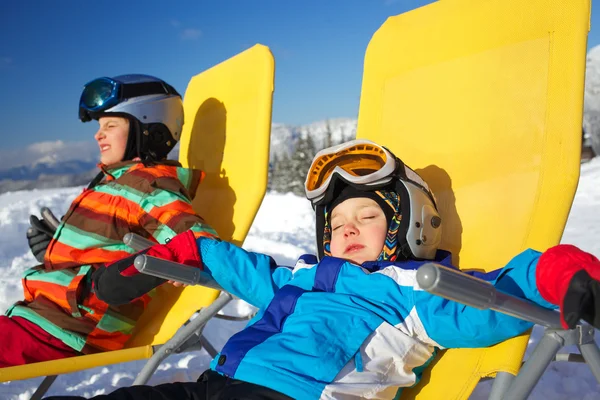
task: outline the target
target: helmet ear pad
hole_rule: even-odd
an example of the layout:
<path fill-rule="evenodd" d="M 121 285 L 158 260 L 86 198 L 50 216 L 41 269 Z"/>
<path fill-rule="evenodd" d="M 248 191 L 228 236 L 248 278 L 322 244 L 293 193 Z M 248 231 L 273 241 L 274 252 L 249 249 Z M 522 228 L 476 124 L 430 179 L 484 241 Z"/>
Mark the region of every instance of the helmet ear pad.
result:
<path fill-rule="evenodd" d="M 149 158 L 155 160 L 160 160 L 166 157 L 176 144 L 176 140 L 174 140 L 168 128 L 162 123 L 153 123 L 142 126 L 140 137 L 140 153 L 143 159 Z"/>
<path fill-rule="evenodd" d="M 437 209 L 436 203 L 429 193 L 413 183 L 405 180 L 399 180 L 396 186 L 401 198 L 402 219 L 399 231 L 399 256 L 403 256 L 407 259 L 434 259 L 442 238 L 442 221 Z"/>

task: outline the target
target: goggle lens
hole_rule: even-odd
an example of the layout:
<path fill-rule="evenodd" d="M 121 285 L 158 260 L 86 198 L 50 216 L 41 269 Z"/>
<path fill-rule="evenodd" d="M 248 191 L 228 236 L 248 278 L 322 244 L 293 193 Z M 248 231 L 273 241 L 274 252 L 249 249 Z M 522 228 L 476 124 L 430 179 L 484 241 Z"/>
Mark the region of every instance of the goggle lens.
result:
<path fill-rule="evenodd" d="M 354 177 L 360 177 L 369 175 L 382 169 L 387 163 L 387 155 L 385 151 L 378 146 L 367 144 L 359 144 L 332 154 L 326 154 L 313 161 L 308 179 L 306 185 L 307 191 L 312 191 L 321 187 L 333 173 L 336 167 L 338 167 Z"/>
<path fill-rule="evenodd" d="M 91 82 L 85 87 L 81 97 L 81 105 L 91 110 L 104 106 L 107 102 L 115 97 L 116 84 L 106 79 L 98 79 Z"/>

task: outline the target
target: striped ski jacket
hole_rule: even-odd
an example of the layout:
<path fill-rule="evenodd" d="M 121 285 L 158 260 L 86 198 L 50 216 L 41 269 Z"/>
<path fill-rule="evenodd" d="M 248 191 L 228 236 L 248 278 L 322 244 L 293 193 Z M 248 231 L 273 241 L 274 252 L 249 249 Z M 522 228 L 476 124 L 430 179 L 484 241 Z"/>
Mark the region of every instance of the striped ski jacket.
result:
<path fill-rule="evenodd" d="M 120 349 L 125 345 L 137 320 L 152 298 L 153 291 L 129 304 L 117 307 L 109 306 L 97 298 L 91 289 L 91 275 L 97 266 L 128 256 L 135 252 L 121 241 L 126 233 L 132 232 L 154 241 L 162 243 L 179 233 L 192 229 L 196 237 L 206 236 L 215 238 L 216 232 L 193 211 L 191 202 L 202 177 L 203 172 L 183 168 L 174 160 L 147 167 L 141 162 L 124 162 L 109 166 L 99 165 L 105 175 L 102 182 L 90 189 L 85 189 L 71 204 L 48 247 L 44 263 L 26 271 L 22 280 L 25 300 L 17 303 L 7 311 L 7 316 L 20 316 L 36 324 L 77 351 L 85 353 Z"/>

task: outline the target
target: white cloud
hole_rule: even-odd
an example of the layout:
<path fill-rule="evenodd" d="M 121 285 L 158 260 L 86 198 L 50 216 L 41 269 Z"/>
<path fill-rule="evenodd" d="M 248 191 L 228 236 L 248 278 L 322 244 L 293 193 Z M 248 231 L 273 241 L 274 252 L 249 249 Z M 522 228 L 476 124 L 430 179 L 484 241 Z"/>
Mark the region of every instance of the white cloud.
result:
<path fill-rule="evenodd" d="M 49 141 L 34 143 L 28 146 L 26 150 L 31 152 L 36 153 L 42 154 L 50 152 L 55 152 L 65 148 L 66 144 L 60 140 L 55 141 Z"/>
<path fill-rule="evenodd" d="M 199 29 L 191 28 L 186 28 L 182 30 L 181 34 L 181 38 L 185 40 L 195 40 L 199 38 L 200 37 L 202 33 Z"/>
<path fill-rule="evenodd" d="M 195 40 L 201 37 L 202 33 L 200 29 L 195 28 L 191 27 L 185 27 L 180 20 L 172 17 L 169 21 L 170 25 L 179 33 L 180 39 L 185 40 Z"/>
<path fill-rule="evenodd" d="M 36 164 L 40 162 L 48 163 L 73 160 L 94 161 L 99 158 L 99 152 L 97 144 L 93 141 L 77 142 L 65 142 L 59 140 L 55 141 L 47 141 L 34 143 L 23 148 L 7 150 L 0 150 L 0 159 L 3 163 L 0 167 L 3 170 L 19 166 Z"/>

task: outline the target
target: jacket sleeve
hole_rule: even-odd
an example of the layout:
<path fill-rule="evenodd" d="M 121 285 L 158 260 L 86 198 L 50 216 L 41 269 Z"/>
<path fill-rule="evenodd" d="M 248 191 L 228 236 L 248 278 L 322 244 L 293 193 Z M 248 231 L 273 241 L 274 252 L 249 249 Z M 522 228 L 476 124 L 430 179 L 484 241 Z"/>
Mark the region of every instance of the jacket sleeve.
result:
<path fill-rule="evenodd" d="M 196 214 L 182 184 L 178 181 L 171 179 L 169 188 L 165 188 L 157 185 L 154 191 L 145 195 L 140 202 L 139 214 L 137 218 L 142 228 L 159 243 L 165 243 L 177 234 L 190 230 L 193 232 L 195 237 L 218 237 L 216 231 L 204 221 L 202 217 Z M 182 190 L 176 190 L 178 186 Z"/>
<path fill-rule="evenodd" d="M 524 332 L 533 327 L 532 323 L 501 313 L 489 310 L 481 310 L 436 296 L 416 288 L 414 292 L 414 302 L 418 317 L 424 329 L 424 336 L 434 341 L 439 347 L 450 348 L 464 347 L 471 348 L 488 346 L 501 342 Z M 536 267 L 541 253 L 531 250 L 527 250 L 513 258 L 504 268 L 482 276 L 478 277 L 489 281 L 498 289 L 511 295 L 529 300 L 543 307 L 550 309 L 558 308 L 541 297 L 536 284 Z"/>
<path fill-rule="evenodd" d="M 199 249 L 204 271 L 210 274 L 221 287 L 228 292 L 259 308 L 267 306 L 278 289 L 292 279 L 292 272 L 290 268 L 278 266 L 274 259 L 264 254 L 249 252 L 233 244 L 226 242 L 202 237 L 197 239 L 197 244 Z"/>

